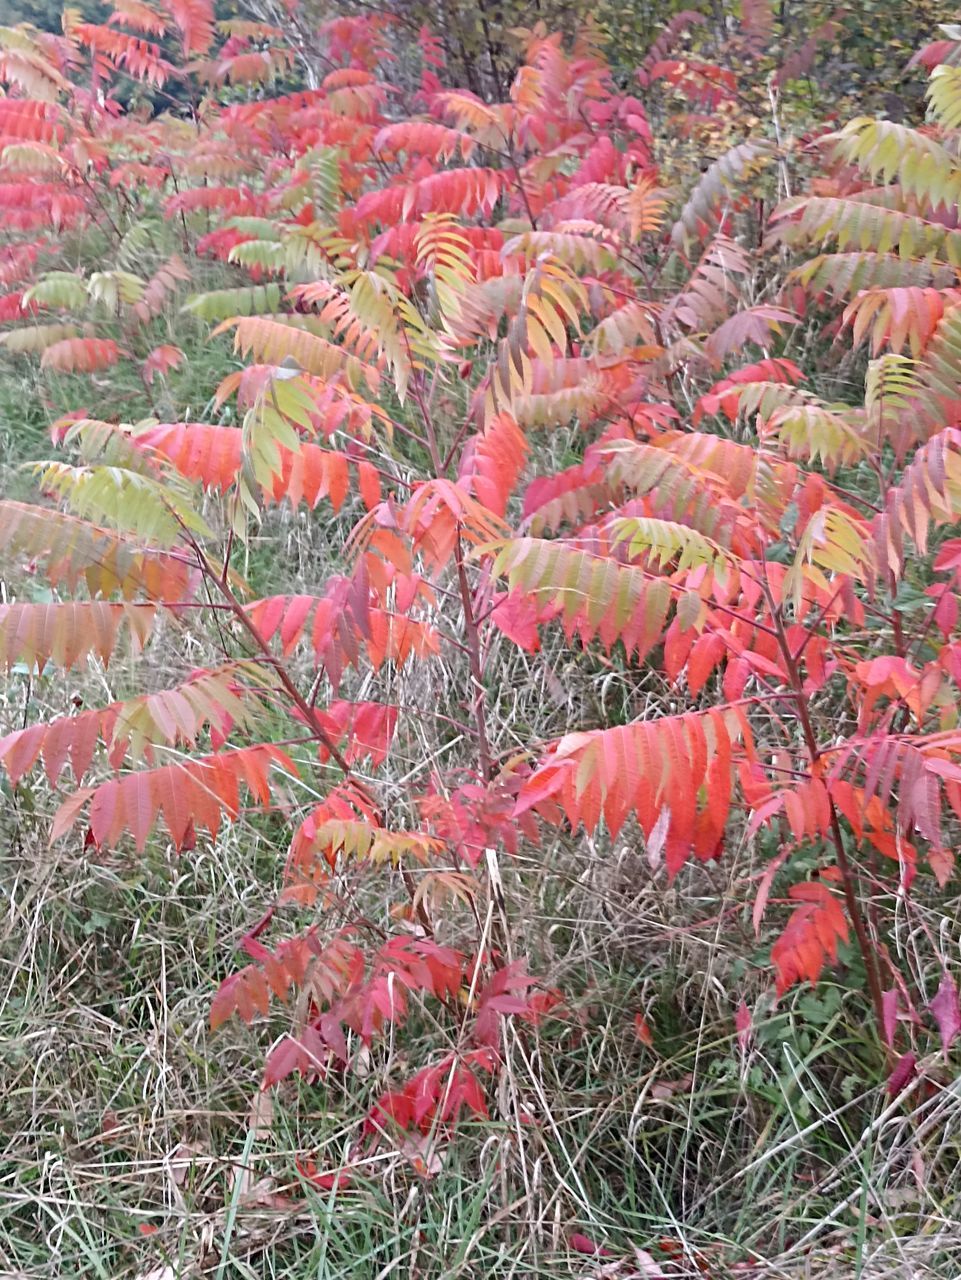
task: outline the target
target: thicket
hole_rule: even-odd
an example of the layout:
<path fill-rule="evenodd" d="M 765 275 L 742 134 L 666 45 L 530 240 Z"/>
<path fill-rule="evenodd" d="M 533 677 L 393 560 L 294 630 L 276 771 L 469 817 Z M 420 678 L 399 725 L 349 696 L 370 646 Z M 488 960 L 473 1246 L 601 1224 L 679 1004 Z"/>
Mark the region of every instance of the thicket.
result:
<path fill-rule="evenodd" d="M 67 11 L 62 34 L 0 29 L 0 308 L 6 492 L 0 504 L 8 930 L 7 1204 L 0 1247 L 14 1272 L 153 1275 L 368 1275 L 572 1274 L 617 1276 L 871 1273 L 906 1264 L 948 1276 L 956 1263 L 958 935 L 954 856 L 961 806 L 957 576 L 961 568 L 960 28 L 919 49 L 905 74 L 928 74 L 924 121 L 870 117 L 817 123 L 803 85 L 826 30 L 787 57 L 770 54 L 784 14 L 757 3 L 713 33 L 699 15 L 677 15 L 627 79 L 605 59 L 601 25 L 515 31 L 512 75 L 487 46 L 472 88 L 458 87 L 441 36 L 408 37 L 411 14 L 218 20 L 206 0 L 121 0 L 102 24 Z"/>

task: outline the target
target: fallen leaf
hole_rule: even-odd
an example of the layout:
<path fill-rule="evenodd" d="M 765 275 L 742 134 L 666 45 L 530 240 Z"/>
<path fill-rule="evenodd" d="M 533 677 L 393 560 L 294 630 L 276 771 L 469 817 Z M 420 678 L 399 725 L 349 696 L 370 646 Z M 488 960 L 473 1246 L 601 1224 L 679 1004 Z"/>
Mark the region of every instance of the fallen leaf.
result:
<path fill-rule="evenodd" d="M 117 1113 L 111 1110 L 107 1110 L 103 1113 L 100 1137 L 105 1141 L 110 1140 L 113 1136 L 121 1127 L 120 1121 Z"/>
<path fill-rule="evenodd" d="M 653 1047 L 653 1036 L 650 1028 L 646 1020 L 641 1013 L 635 1014 L 634 1025 L 636 1034 L 639 1041 L 646 1046 Z"/>
<path fill-rule="evenodd" d="M 750 1045 L 752 1024 L 752 1015 L 743 997 L 739 1003 L 735 1016 L 735 1025 L 739 1047 L 742 1054 L 746 1054 Z"/>
<path fill-rule="evenodd" d="M 926 1170 L 923 1156 L 919 1150 L 915 1148 L 911 1160 L 911 1167 L 917 1186 L 918 1192 L 926 1192 L 927 1184 Z"/>
<path fill-rule="evenodd" d="M 202 1147 L 196 1144 L 180 1143 L 170 1156 L 168 1163 L 173 1182 L 179 1188 L 185 1185 L 196 1158 L 205 1154 Z"/>
<path fill-rule="evenodd" d="M 636 1264 L 639 1268 L 638 1275 L 646 1280 L 665 1280 L 665 1273 L 649 1252 L 634 1246 L 634 1250 Z"/>
<path fill-rule="evenodd" d="M 570 1248 L 577 1252 L 599 1256 L 614 1256 L 612 1251 L 598 1244 L 582 1233 L 573 1233 L 568 1240 Z"/>
<path fill-rule="evenodd" d="M 414 1134 L 405 1139 L 398 1150 L 409 1160 L 416 1172 L 422 1176 L 429 1177 L 434 1176 L 443 1169 L 443 1159 L 441 1154 L 438 1150 L 436 1142 L 432 1142 L 429 1137 Z"/>
<path fill-rule="evenodd" d="M 348 1186 L 351 1181 L 351 1175 L 349 1171 L 344 1169 L 323 1173 L 318 1173 L 316 1163 L 311 1160 L 302 1161 L 296 1160 L 296 1167 L 303 1177 L 313 1186 L 321 1190 L 329 1191 L 335 1188 L 339 1189 Z"/>
<path fill-rule="evenodd" d="M 248 1126 L 253 1132 L 255 1139 L 262 1139 L 268 1135 L 272 1127 L 274 1115 L 274 1108 L 271 1093 L 264 1091 L 259 1091 L 253 1096 L 248 1113 Z"/>
<path fill-rule="evenodd" d="M 693 1075 L 688 1074 L 676 1080 L 658 1080 L 651 1086 L 650 1095 L 654 1100 L 665 1100 L 680 1092 L 687 1092 L 693 1084 Z"/>

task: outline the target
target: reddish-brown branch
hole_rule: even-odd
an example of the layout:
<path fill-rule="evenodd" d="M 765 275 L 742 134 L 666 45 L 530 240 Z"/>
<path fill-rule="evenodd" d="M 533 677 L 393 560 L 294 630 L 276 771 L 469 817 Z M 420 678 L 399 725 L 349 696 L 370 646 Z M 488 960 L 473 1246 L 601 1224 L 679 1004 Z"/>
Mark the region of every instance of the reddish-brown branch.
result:
<path fill-rule="evenodd" d="M 229 610 L 252 639 L 264 662 L 272 667 L 283 689 L 300 714 L 305 724 L 335 762 L 346 778 L 351 778 L 371 801 L 375 803 L 367 788 L 354 780 L 350 766 L 320 721 L 315 706 L 305 698 L 288 672 L 284 663 L 271 652 L 269 644 L 234 593 L 225 576 L 214 571 L 206 555 L 190 531 L 180 521 L 181 527 L 197 558 L 198 565 L 206 581 L 213 584 L 218 592 L 222 595 Z"/>
<path fill-rule="evenodd" d="M 839 819 L 833 800 L 829 795 L 829 821 L 832 840 L 846 905 L 865 968 L 868 986 L 879 1034 L 883 1040 L 884 1014 L 882 987 L 876 952 L 872 944 L 859 900 L 855 872 L 848 858 Z M 816 769 L 820 753 L 810 714 L 808 701 L 780 614 L 769 589 L 764 588 L 777 634 L 777 641 L 794 694 L 798 717 L 812 769 Z"/>

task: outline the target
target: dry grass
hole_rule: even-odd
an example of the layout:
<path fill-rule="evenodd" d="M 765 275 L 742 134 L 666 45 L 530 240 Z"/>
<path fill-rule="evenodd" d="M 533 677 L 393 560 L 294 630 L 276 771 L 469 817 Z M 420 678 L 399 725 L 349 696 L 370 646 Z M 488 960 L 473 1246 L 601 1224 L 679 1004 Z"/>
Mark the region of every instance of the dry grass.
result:
<path fill-rule="evenodd" d="M 434 1176 L 420 1177 L 406 1151 L 379 1151 L 346 1187 L 320 1193 L 299 1175 L 295 1157 L 310 1152 L 322 1169 L 340 1166 L 366 1101 L 445 1046 L 429 1020 L 371 1054 L 363 1072 L 313 1087 L 284 1086 L 265 1104 L 257 1090 L 264 1050 L 285 1025 L 283 1010 L 264 1027 L 207 1032 L 209 996 L 238 960 L 236 943 L 277 894 L 287 833 L 278 820 L 249 816 L 215 841 L 177 859 L 158 840 L 145 857 L 45 845 L 41 819 L 53 801 L 43 787 L 20 787 L 4 808 L 0 1157 L 0 1275 L 141 1280 L 339 1277 L 569 1277 L 645 1275 L 632 1250 L 645 1249 L 667 1276 L 956 1277 L 961 1271 L 958 1217 L 961 1088 L 934 1059 L 904 1100 L 889 1103 L 855 968 L 773 1008 L 764 963 L 743 908 L 754 854 L 739 847 L 712 868 L 691 868 L 670 888 L 627 832 L 616 843 L 564 840 L 501 863 L 511 946 L 569 997 L 566 1017 L 509 1033 L 508 1064 L 488 1125 L 463 1126 L 456 1141 L 433 1151 Z M 655 713 L 670 695 L 657 677 L 623 672 L 598 659 L 575 659 L 557 638 L 533 658 L 496 641 L 489 655 L 490 697 L 498 749 L 579 724 Z M 252 551 L 250 574 L 273 590 L 322 579 L 341 533 L 286 516 Z M 400 813 L 432 767 L 465 758 L 468 744 L 452 730 L 442 748 L 423 717 L 414 717 L 381 782 Z M 8 682 L 3 724 L 60 704 L 73 691 L 103 700 L 144 677 L 123 666 L 76 681 Z M 448 660 L 354 691 L 456 716 L 466 673 Z M 918 964 L 918 933 L 958 937 L 958 903 L 938 902 L 902 918 L 897 942 L 905 959 Z M 752 1042 L 744 1052 L 734 1037 L 733 1012 L 742 995 L 756 1011 Z M 388 873 L 366 889 L 370 911 L 385 911 L 393 886 Z M 612 1252 L 597 1259 L 570 1249 L 574 1232 L 604 1244 Z M 635 1014 L 648 1020 L 654 1045 L 638 1041 Z M 454 936 L 468 926 L 453 913 L 443 928 Z"/>
<path fill-rule="evenodd" d="M 208 1036 L 206 1007 L 214 984 L 230 965 L 230 943 L 266 904 L 276 867 L 252 830 L 236 829 L 214 849 L 180 860 L 104 865 L 74 855 L 54 861 L 34 844 L 3 867 L 11 901 L 5 923 L 3 1148 L 0 1163 L 0 1275 L 142 1277 L 163 1264 L 177 1276 L 559 1276 L 600 1274 L 591 1259 L 569 1253 L 566 1241 L 578 1230 L 627 1257 L 633 1244 L 653 1250 L 664 1236 L 686 1252 L 666 1274 L 694 1276 L 705 1259 L 711 1276 L 957 1276 L 961 1260 L 956 1223 L 961 1106 L 957 1082 L 913 1090 L 907 1106 L 892 1103 L 867 1079 L 862 1000 L 839 987 L 759 1017 L 754 1047 L 743 1057 L 732 1042 L 731 1016 L 743 951 L 719 930 L 679 924 L 680 911 L 648 882 L 611 889 L 609 860 L 583 849 L 552 850 L 565 869 L 552 886 L 543 865 L 509 869 L 510 907 L 517 931 L 553 962 L 552 974 L 577 996 L 575 1024 L 510 1034 L 509 1067 L 491 1125 L 464 1128 L 432 1179 L 421 1179 L 401 1151 L 373 1159 L 351 1187 L 322 1194 L 299 1182 L 294 1156 L 309 1150 L 323 1168 L 340 1164 L 365 1095 L 418 1054 L 417 1041 L 374 1056 L 369 1079 L 280 1092 L 269 1111 L 255 1101 L 263 1039 L 239 1027 Z M 703 880 L 678 891 L 692 917 L 716 901 Z M 656 1052 L 638 1044 L 631 1020 L 644 1010 L 656 1032 Z M 279 1192 L 298 1202 L 278 1210 L 268 1203 Z M 536 1123 L 517 1128 L 517 1103 Z M 538 901 L 527 897 L 538 876 L 544 887 Z"/>

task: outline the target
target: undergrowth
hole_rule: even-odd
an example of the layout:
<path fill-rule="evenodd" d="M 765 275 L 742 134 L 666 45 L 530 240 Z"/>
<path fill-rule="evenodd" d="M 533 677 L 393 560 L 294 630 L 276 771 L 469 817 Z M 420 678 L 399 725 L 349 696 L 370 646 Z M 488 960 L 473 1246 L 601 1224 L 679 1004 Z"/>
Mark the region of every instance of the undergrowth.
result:
<path fill-rule="evenodd" d="M 109 29 L 67 18 L 64 39 L 0 30 L 1 107 L 59 105 L 91 156 L 103 136 L 99 209 L 66 216 L 0 337 L 0 475 L 6 502 L 36 495 L 36 464 L 64 443 L 97 479 L 114 472 L 162 487 L 161 513 L 179 522 L 165 549 L 200 569 L 181 599 L 165 599 L 148 649 L 81 664 L 6 648 L 9 671 L 0 698 L 5 736 L 147 695 L 222 665 L 257 671 L 272 695 L 257 708 L 255 742 L 289 753 L 266 799 L 250 794 L 227 823 L 178 831 L 148 791 L 101 834 L 84 822 L 49 840 L 51 814 L 82 780 L 11 769 L 9 737 L 0 740 L 0 1276 L 103 1280 L 858 1278 L 961 1275 L 961 1079 L 956 1077 L 957 813 L 951 623 L 941 638 L 930 617 L 932 562 L 958 525 L 959 503 L 939 457 L 903 499 L 913 544 L 885 542 L 873 519 L 896 506 L 912 449 L 914 464 L 945 426 L 944 378 L 957 378 L 957 250 L 938 215 L 940 172 L 914 164 L 928 134 L 850 129 L 823 166 L 823 130 L 764 34 L 774 30 L 773 7 L 743 4 L 721 35 L 681 15 L 632 79 L 646 103 L 612 86 L 593 28 L 576 45 L 529 31 L 509 102 L 440 92 L 441 46 L 405 38 L 394 84 L 390 19 L 339 17 L 325 25 L 323 63 L 313 64 L 292 11 L 286 27 L 215 26 L 205 0 L 120 5 Z M 365 947 L 400 939 L 464 957 L 457 989 L 365 1025 L 344 1016 L 350 1051 L 281 1071 L 265 1088 L 265 1055 L 308 1031 L 323 1002 L 296 983 L 211 1030 L 212 1004 L 263 960 L 313 927 L 352 931 Z M 397 707 L 402 727 L 377 754 L 311 718 L 339 693 L 340 678 L 292 641 L 282 654 L 240 624 L 251 600 L 317 592 L 337 573 L 371 606 L 401 585 L 446 643 L 408 663 L 360 663 L 346 675 L 348 697 Z M 779 507 L 756 477 L 733 501 L 729 467 L 692 463 L 647 488 L 597 474 L 598 509 L 552 539 L 542 582 L 509 560 L 528 531 L 510 442 L 531 437 L 530 473 L 552 482 L 585 460 L 585 439 L 605 467 L 630 443 L 641 470 L 673 431 L 735 457 L 766 455 L 789 475 Z M 417 802 L 468 783 L 511 806 L 471 855 L 384 860 L 373 876 L 334 847 L 312 849 L 313 896 L 293 876 L 287 850 L 343 780 L 405 836 L 423 823 Z M 619 813 L 591 811 L 621 785 L 586 754 L 564 814 L 556 751 L 724 708 L 741 737 L 736 802 L 707 766 L 662 768 L 656 815 L 646 814 L 641 777 Z M 931 751 L 927 809 L 885 778 L 877 830 L 802 807 L 799 788 L 828 777 L 822 760 L 879 723 Z M 724 635 L 731 602 L 778 647 L 753 659 L 733 697 L 725 682 L 734 650 L 671 664 L 673 596 L 643 642 L 628 642 L 636 613 L 657 614 L 627 571 L 671 586 L 697 613 L 698 636 Z M 403 1125 L 383 1101 L 446 1055 L 490 1053 L 479 1103 Z M 852 340 L 837 266 L 803 273 L 831 236 L 888 270 L 914 293 Z M 156 422 L 242 429 L 238 465 L 222 489 L 137 442 Z M 351 488 L 334 509 L 287 499 L 280 459 L 344 444 Z M 88 91 L 138 73 L 152 87 L 171 76 L 196 92 L 197 111 L 131 121 Z M 16 547 L 3 605 L 72 600 L 40 549 Z M 167 733 L 162 715 L 126 779 L 174 761 L 185 777 L 202 733 Z M 796 596 L 747 605 L 727 593 L 730 573 L 777 566 L 796 575 Z M 52 201 L 90 184 L 84 149 L 52 197 L 41 137 L 0 164 L 22 165 Z M 551 554 L 593 547 L 610 576 L 577 599 Z M 375 411 L 364 430 L 321 426 L 284 390 Z M 871 658 L 910 659 L 939 677 L 925 704 L 915 683 L 889 687 Z M 534 609 L 527 630 L 491 621 L 493 576 Z M 329 303 L 348 319 L 313 348 L 294 322 Z M 233 350 L 216 291 L 254 284 Z M 882 212 L 923 221 L 929 249 L 893 245 Z M 478 986 L 523 974 L 480 1032 Z M 136 505 L 83 509 L 85 519 L 143 531 Z M 747 411 L 710 401 L 770 380 L 772 400 Z M 166 40 L 162 51 L 112 43 L 123 20 Z M 804 542 L 818 513 L 842 516 L 847 539 Z M 449 898 L 420 912 L 416 876 L 438 873 Z M 959 118 L 954 101 L 940 105 L 954 181 Z M 679 830 L 684 809 L 718 820 L 720 837 Z M 415 506 L 429 484 L 469 514 Z M 824 677 L 797 663 L 810 650 L 841 657 Z M 175 273 L 145 318 L 135 310 L 163 270 Z M 492 164 L 491 199 L 466 158 L 473 147 Z M 353 595 L 334 622 L 366 642 Z M 426 203 L 409 245 L 403 192 Z M 803 221 L 818 199 L 843 205 L 823 224 Z M 656 741 L 649 768 L 678 751 L 678 737 Z M 793 659 L 783 626 L 811 624 Z M 77 336 L 53 339 L 43 324 L 76 320 Z M 545 119 L 560 150 L 542 170 Z M 798 707 L 816 719 L 818 742 L 806 741 Z M 149 362 L 164 346 L 178 349 L 168 369 Z"/>

